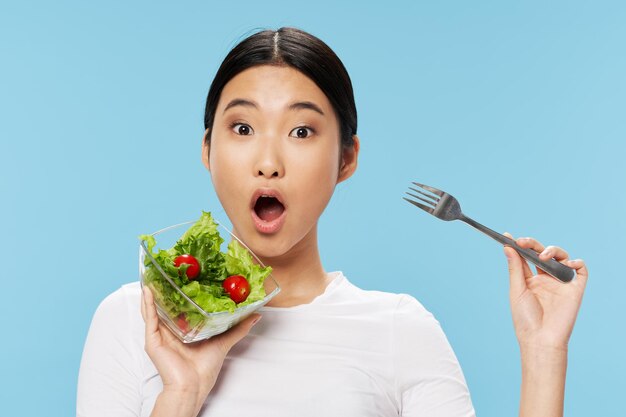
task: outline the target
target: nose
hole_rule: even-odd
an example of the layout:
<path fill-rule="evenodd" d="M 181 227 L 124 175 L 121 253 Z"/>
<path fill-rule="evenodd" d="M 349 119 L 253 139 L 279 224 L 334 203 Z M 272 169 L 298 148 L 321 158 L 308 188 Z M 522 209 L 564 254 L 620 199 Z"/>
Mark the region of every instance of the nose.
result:
<path fill-rule="evenodd" d="M 284 174 L 284 166 L 282 162 L 282 153 L 279 145 L 276 140 L 259 141 L 259 148 L 258 155 L 254 169 L 254 174 L 257 176 L 262 176 L 266 178 L 281 178 Z"/>

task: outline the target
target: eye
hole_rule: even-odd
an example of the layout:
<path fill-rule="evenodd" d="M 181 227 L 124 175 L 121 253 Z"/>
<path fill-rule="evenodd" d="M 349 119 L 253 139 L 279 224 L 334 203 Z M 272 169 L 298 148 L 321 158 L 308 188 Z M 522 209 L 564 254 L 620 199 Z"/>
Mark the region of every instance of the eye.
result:
<path fill-rule="evenodd" d="M 302 126 L 295 128 L 290 132 L 289 136 L 295 137 L 303 139 L 309 137 L 314 133 L 314 129 L 305 126 Z"/>
<path fill-rule="evenodd" d="M 248 125 L 243 123 L 235 123 L 231 125 L 231 129 L 236 133 L 243 136 L 251 135 L 253 132 L 252 128 Z"/>

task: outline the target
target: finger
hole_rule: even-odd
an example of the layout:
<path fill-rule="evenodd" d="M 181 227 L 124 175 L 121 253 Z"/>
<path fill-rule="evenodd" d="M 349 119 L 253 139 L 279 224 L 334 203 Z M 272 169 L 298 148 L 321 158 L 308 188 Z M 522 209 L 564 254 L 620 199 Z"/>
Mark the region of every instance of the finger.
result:
<path fill-rule="evenodd" d="M 548 260 L 553 258 L 560 262 L 567 260 L 569 257 L 568 253 L 563 249 L 559 247 L 555 246 L 547 246 L 539 255 L 540 259 L 544 260 Z"/>
<path fill-rule="evenodd" d="M 159 321 L 158 326 L 159 330 L 158 334 L 160 339 L 164 345 L 167 345 L 171 347 L 179 347 L 181 344 L 181 342 L 171 329 L 161 321 Z"/>
<path fill-rule="evenodd" d="M 141 314 L 144 321 L 145 323 L 146 319 L 146 306 L 145 297 L 144 292 L 145 294 L 145 290 L 142 286 L 141 303 Z"/>
<path fill-rule="evenodd" d="M 531 278 L 535 275 L 531 269 L 527 261 L 522 258 L 522 263 L 524 275 L 526 279 L 530 279 Z M 536 267 L 535 267 L 537 270 L 537 274 L 543 273 L 543 271 Z"/>
<path fill-rule="evenodd" d="M 515 240 L 512 235 L 508 232 L 506 232 L 502 233 L 507 237 L 513 240 Z"/>
<path fill-rule="evenodd" d="M 520 257 L 521 261 L 521 266 L 523 274 L 526 280 L 530 278 L 534 275 L 527 263 L 524 259 Z M 505 231 L 504 235 L 517 242 L 510 233 L 506 232 Z"/>
<path fill-rule="evenodd" d="M 216 337 L 216 342 L 220 344 L 223 350 L 223 354 L 227 354 L 233 346 L 247 335 L 252 327 L 261 319 L 261 315 L 257 314 L 253 314 L 247 318 L 243 321 L 238 324 L 234 327 Z"/>
<path fill-rule="evenodd" d="M 546 249 L 544 245 L 540 242 L 533 238 L 529 237 L 522 238 L 517 238 L 516 242 L 520 247 L 533 250 L 538 253 L 542 253 Z M 527 273 L 527 279 L 534 275 L 531 270 L 529 266 L 526 264 L 525 272 Z M 537 269 L 537 274 L 545 274 L 545 271 L 535 265 L 536 271 Z"/>
<path fill-rule="evenodd" d="M 146 286 L 143 287 L 142 306 L 142 315 L 144 319 L 145 323 L 145 328 L 146 338 L 151 336 L 158 332 L 158 325 L 159 323 L 155 305 L 153 295 L 150 289 Z"/>
<path fill-rule="evenodd" d="M 511 298 L 516 298 L 525 291 L 527 287 L 523 267 L 524 262 L 518 253 L 511 247 L 505 245 L 504 251 L 508 264 Z"/>
<path fill-rule="evenodd" d="M 572 268 L 576 270 L 576 280 L 582 280 L 583 287 L 586 283 L 588 278 L 588 271 L 584 261 L 580 259 L 571 260 L 565 261 L 565 264 Z"/>
<path fill-rule="evenodd" d="M 530 237 L 525 237 L 521 238 L 517 238 L 516 243 L 520 246 L 524 248 L 529 248 L 539 253 L 543 251 L 545 248 L 543 244 L 535 239 Z"/>

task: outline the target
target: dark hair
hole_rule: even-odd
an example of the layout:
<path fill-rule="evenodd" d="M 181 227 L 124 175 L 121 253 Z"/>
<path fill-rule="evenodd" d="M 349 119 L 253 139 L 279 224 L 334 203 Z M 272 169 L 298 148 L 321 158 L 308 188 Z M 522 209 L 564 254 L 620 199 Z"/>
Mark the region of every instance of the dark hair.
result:
<path fill-rule="evenodd" d="M 301 72 L 312 80 L 324 93 L 330 101 L 339 120 L 341 140 L 342 146 L 351 146 L 357 130 L 357 114 L 351 81 L 346 69 L 341 61 L 328 45 L 318 38 L 300 29 L 284 27 L 275 31 L 265 30 L 249 36 L 234 47 L 225 58 L 218 70 L 208 92 L 204 120 L 205 129 L 210 129 L 206 140 L 210 140 L 216 110 L 221 93 L 225 85 L 235 76 L 246 69 L 260 65 L 290 66 Z"/>

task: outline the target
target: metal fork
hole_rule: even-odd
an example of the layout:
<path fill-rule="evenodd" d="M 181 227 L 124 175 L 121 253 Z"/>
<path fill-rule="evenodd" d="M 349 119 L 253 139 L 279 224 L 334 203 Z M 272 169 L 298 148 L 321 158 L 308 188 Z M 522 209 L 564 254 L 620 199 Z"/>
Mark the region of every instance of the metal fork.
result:
<path fill-rule="evenodd" d="M 445 221 L 460 220 L 466 223 L 494 239 L 503 245 L 512 247 L 525 259 L 531 262 L 552 276 L 563 282 L 569 282 L 575 277 L 575 271 L 552 258 L 547 261 L 540 260 L 537 253 L 535 251 L 518 246 L 513 240 L 490 229 L 463 214 L 458 200 L 451 195 L 436 188 L 415 182 L 413 182 L 414 185 L 421 188 L 421 190 L 411 187 L 408 188 L 420 195 L 417 195 L 410 192 L 405 193 L 410 196 L 422 202 L 420 202 L 404 197 L 405 200 L 440 219 Z"/>

